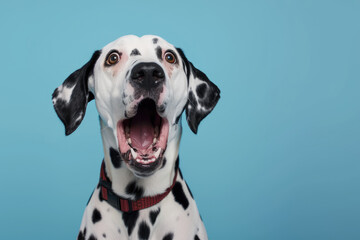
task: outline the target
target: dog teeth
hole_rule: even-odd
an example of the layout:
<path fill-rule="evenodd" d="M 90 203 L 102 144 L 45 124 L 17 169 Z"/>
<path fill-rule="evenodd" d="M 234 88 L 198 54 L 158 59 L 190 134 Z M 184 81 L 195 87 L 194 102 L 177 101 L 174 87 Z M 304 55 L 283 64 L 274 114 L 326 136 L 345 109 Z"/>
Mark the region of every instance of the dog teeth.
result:
<path fill-rule="evenodd" d="M 145 163 L 145 161 L 141 159 L 136 159 L 137 162 L 143 164 Z"/>
<path fill-rule="evenodd" d="M 133 156 L 133 159 L 136 159 L 137 155 L 138 155 L 133 148 L 130 148 L 132 156 Z"/>
<path fill-rule="evenodd" d="M 127 138 L 127 140 L 128 144 L 132 144 L 131 138 Z"/>
<path fill-rule="evenodd" d="M 161 148 L 160 148 L 155 152 L 154 156 L 155 154 L 155 158 L 158 158 L 160 154 L 161 150 Z"/>
<path fill-rule="evenodd" d="M 148 164 L 152 163 L 156 161 L 156 159 L 154 156 L 153 158 L 145 160 L 143 159 L 136 159 L 137 162 L 143 164 Z"/>
<path fill-rule="evenodd" d="M 153 144 L 155 144 L 157 142 L 157 138 L 154 138 L 153 140 Z"/>

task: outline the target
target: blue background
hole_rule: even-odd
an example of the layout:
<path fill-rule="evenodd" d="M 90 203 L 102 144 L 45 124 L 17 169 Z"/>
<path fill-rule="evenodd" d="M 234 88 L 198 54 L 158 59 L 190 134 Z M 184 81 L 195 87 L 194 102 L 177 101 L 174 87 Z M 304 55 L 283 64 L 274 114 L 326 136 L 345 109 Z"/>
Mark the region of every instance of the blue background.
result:
<path fill-rule="evenodd" d="M 79 129 L 69 137 L 64 137 L 64 128 L 53 109 L 50 94 L 67 76 L 86 62 L 94 51 L 121 36 L 129 34 L 155 34 L 184 49 L 188 58 L 222 90 L 221 98 L 216 108 L 201 124 L 198 135 L 193 135 L 183 119 L 184 132 L 180 150 L 181 168 L 193 192 L 211 239 L 360 239 L 360 46 L 360 1 L 228 1 L 108 1 L 86 1 L 2 1 L 0 5 L 0 56 L 1 100 L 0 174 L 1 188 L 0 219 L 1 239 L 76 239 L 86 202 L 97 182 L 101 160 L 103 155 L 96 110 L 93 102 L 88 105 L 87 114 Z"/>

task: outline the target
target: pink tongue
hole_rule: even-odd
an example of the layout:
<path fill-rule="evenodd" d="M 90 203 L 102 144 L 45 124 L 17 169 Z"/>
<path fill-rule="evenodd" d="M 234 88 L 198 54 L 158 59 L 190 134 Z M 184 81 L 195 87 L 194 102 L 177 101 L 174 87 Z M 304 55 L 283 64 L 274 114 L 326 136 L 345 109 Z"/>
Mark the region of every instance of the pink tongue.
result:
<path fill-rule="evenodd" d="M 154 130 L 153 126 L 151 122 L 151 114 L 149 110 L 147 109 L 143 109 L 143 110 L 138 112 L 138 113 L 132 120 L 130 130 L 130 136 L 132 143 L 133 147 L 134 147 L 139 150 L 145 150 L 152 144 L 154 136 Z"/>

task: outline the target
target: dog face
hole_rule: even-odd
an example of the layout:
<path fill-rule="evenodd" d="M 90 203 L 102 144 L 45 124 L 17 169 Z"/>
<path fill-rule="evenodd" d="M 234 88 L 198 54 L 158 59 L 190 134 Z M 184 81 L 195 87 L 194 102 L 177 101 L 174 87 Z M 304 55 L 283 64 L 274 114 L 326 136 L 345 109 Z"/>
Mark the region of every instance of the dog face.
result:
<path fill-rule="evenodd" d="M 220 96 L 220 91 L 202 72 L 194 67 L 186 58 L 181 49 L 176 48 L 159 37 L 147 35 L 140 38 L 136 36 L 128 36 L 122 37 L 104 47 L 103 49 L 95 52 L 90 60 L 84 66 L 73 73 L 53 92 L 53 101 L 54 107 L 59 117 L 65 125 L 66 135 L 71 134 L 80 124 L 85 114 L 87 103 L 95 98 L 96 106 L 102 122 L 111 128 L 122 159 L 126 162 L 126 166 L 137 176 L 150 176 L 161 166 L 166 148 L 168 143 L 174 139 L 182 111 L 186 111 L 187 121 L 191 129 L 195 134 L 201 120 L 210 113 L 215 106 Z"/>

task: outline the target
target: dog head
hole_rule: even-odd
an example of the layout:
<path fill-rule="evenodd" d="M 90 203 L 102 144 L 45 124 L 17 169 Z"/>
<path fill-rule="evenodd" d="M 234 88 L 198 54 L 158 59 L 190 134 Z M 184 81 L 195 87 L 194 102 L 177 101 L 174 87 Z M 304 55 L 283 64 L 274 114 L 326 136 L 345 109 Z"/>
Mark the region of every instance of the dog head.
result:
<path fill-rule="evenodd" d="M 65 134 L 68 135 L 75 131 L 85 116 L 86 107 L 88 102 L 95 98 L 97 110 L 103 123 L 112 130 L 121 157 L 132 172 L 139 176 L 148 176 L 154 173 L 161 165 L 168 142 L 175 137 L 181 115 L 185 109 L 187 121 L 192 131 L 196 133 L 201 120 L 207 116 L 215 106 L 220 96 L 220 90 L 207 77 L 204 73 L 194 67 L 192 63 L 188 61 L 182 50 L 173 46 L 159 37 L 147 35 L 140 38 L 130 35 L 118 39 L 105 46 L 102 50 L 96 51 L 85 65 L 71 74 L 54 92 L 52 96 L 55 111 L 65 126 Z"/>

